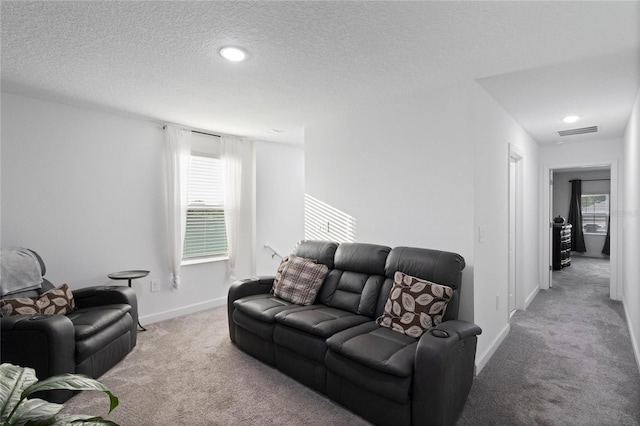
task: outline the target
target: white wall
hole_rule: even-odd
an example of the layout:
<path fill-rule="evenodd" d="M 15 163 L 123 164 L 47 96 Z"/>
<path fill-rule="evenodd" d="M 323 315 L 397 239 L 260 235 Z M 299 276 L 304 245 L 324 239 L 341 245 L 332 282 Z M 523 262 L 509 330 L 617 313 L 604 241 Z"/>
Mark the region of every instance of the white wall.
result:
<path fill-rule="evenodd" d="M 508 206 L 509 182 L 509 144 L 513 145 L 521 156 L 522 179 L 521 226 L 521 240 L 517 257 L 517 273 L 516 306 L 521 309 L 525 308 L 538 291 L 540 283 L 537 265 L 538 261 L 537 245 L 539 236 L 538 147 L 536 143 L 481 86 L 474 84 L 473 136 L 474 140 L 474 253 L 474 302 L 475 322 L 483 328 L 483 333 L 478 345 L 476 360 L 478 370 L 482 369 L 509 331 L 508 286 L 509 227 Z M 485 240 L 480 242 L 479 233 L 481 228 Z"/>
<path fill-rule="evenodd" d="M 308 127 L 305 135 L 306 193 L 356 218 L 356 240 L 393 246 L 407 245 L 454 251 L 464 256 L 467 263 L 463 276 L 461 318 L 478 323 L 482 328 L 476 359 L 483 366 L 508 332 L 507 279 L 508 145 L 513 143 L 523 154 L 524 221 L 523 280 L 521 293 L 533 295 L 539 286 L 538 261 L 538 146 L 475 81 L 455 87 L 445 88 L 391 104 L 362 109 L 347 116 Z M 486 242 L 478 243 L 477 228 L 482 226 L 486 233 Z M 496 294 L 502 296 L 496 308 Z"/>
<path fill-rule="evenodd" d="M 273 276 L 281 260 L 277 257 L 272 257 L 272 253 L 263 246 L 268 245 L 283 256 L 290 254 L 298 241 L 304 239 L 304 150 L 302 146 L 289 145 L 257 141 L 255 147 L 258 161 L 256 165 L 256 271 L 257 275 Z"/>
<path fill-rule="evenodd" d="M 307 194 L 355 218 L 355 241 L 386 245 L 391 247 L 405 245 L 457 252 L 465 258 L 467 266 L 463 274 L 460 315 L 464 319 L 473 320 L 473 164 L 473 147 L 468 127 L 460 123 L 468 123 L 469 98 L 466 86 L 444 89 L 396 103 L 361 110 L 334 120 L 309 126 L 306 130 L 305 151 L 305 181 Z"/>
<path fill-rule="evenodd" d="M 225 303 L 230 274 L 226 261 L 184 266 L 181 273 L 182 285 L 179 289 L 172 289 L 167 258 L 164 166 L 163 157 L 164 137 L 159 123 L 140 118 L 49 102 L 2 92 L 1 155 L 1 246 L 24 246 L 37 250 L 46 262 L 48 278 L 55 284 L 68 283 L 72 289 L 112 283 L 106 276 L 111 272 L 129 269 L 149 269 L 150 276 L 133 282 L 138 298 L 142 324 Z M 243 169 L 248 206 L 242 213 L 243 226 L 236 275 L 241 278 L 255 274 L 255 249 L 253 193 L 255 187 L 252 164 Z M 300 213 L 295 210 L 290 218 L 286 209 L 274 210 L 261 208 L 261 224 L 295 223 Z M 268 175 L 273 166 L 259 167 L 261 180 L 270 180 L 276 187 L 288 184 Z M 257 154 L 272 162 L 268 143 L 258 143 Z M 160 292 L 149 292 L 150 279 L 160 279 Z M 302 190 L 298 189 L 298 198 L 302 199 Z"/>
<path fill-rule="evenodd" d="M 624 136 L 624 205 L 617 215 L 621 218 L 623 233 L 623 262 L 622 285 L 623 301 L 637 363 L 640 370 L 640 264 L 638 260 L 640 251 L 640 90 Z"/>
<path fill-rule="evenodd" d="M 567 219 L 569 211 L 569 205 L 571 197 L 571 180 L 576 179 L 583 180 L 582 185 L 582 194 L 610 193 L 611 187 L 610 180 L 611 170 L 581 171 L 577 171 L 563 172 L 561 169 L 553 174 L 553 217 L 561 216 Z M 584 237 L 586 250 L 582 255 L 590 257 L 608 257 L 601 253 L 607 235 L 601 234 L 584 233 Z"/>

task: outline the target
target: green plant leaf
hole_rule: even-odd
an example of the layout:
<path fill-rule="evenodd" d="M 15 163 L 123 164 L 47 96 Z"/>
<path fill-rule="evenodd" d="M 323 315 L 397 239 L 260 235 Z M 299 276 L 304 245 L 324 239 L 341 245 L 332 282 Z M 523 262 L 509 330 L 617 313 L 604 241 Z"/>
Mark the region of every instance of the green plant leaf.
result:
<path fill-rule="evenodd" d="M 0 364 L 0 377 L 3 377 L 0 381 L 0 417 L 1 421 L 6 421 L 13 411 L 21 399 L 21 395 L 24 389 L 37 382 L 37 378 L 33 369 L 16 366 L 8 363 Z"/>
<path fill-rule="evenodd" d="M 51 403 L 41 399 L 35 398 L 33 399 L 26 399 L 21 402 L 15 411 L 8 423 L 9 425 L 20 424 L 34 420 L 46 419 L 56 415 L 64 406 L 60 404 Z"/>
<path fill-rule="evenodd" d="M 110 402 L 110 408 L 109 413 L 115 409 L 119 403 L 118 399 L 108 388 L 98 381 L 87 376 L 76 374 L 62 374 L 64 375 L 53 376 L 31 385 L 23 391 L 22 396 L 27 397 L 33 393 L 41 391 L 62 389 L 75 391 L 96 390 L 102 391 L 109 396 Z"/>
<path fill-rule="evenodd" d="M 65 414 L 59 414 L 54 417 L 43 421 L 36 421 L 28 422 L 25 426 L 71 426 L 75 425 L 96 426 L 119 426 L 118 424 L 112 421 L 104 419 L 101 417 L 96 417 L 87 415 Z"/>

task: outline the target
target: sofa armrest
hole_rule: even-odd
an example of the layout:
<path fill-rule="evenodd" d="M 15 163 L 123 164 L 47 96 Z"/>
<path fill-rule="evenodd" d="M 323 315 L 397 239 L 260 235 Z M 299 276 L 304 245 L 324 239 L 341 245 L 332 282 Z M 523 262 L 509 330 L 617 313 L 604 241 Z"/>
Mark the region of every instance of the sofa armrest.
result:
<path fill-rule="evenodd" d="M 74 290 L 72 291 L 77 308 L 83 308 L 117 304 L 127 304 L 131 306 L 130 314 L 133 320 L 133 324 L 131 330 L 131 344 L 132 348 L 136 346 L 137 342 L 138 309 L 137 298 L 135 291 L 131 288 L 127 286 L 95 286 Z"/>
<path fill-rule="evenodd" d="M 232 284 L 229 289 L 227 302 L 229 335 L 231 340 L 235 343 L 235 327 L 232 316 L 235 309 L 234 302 L 239 299 L 245 297 L 260 294 L 266 294 L 270 292 L 273 285 L 274 277 L 254 277 L 254 278 L 237 281 Z"/>
<path fill-rule="evenodd" d="M 37 377 L 41 380 L 49 376 L 67 373 L 75 373 L 75 336 L 74 327 L 70 319 L 63 315 L 17 315 L 1 319 L 0 350 L 2 362 L 10 363 L 24 367 L 30 367 L 35 369 Z"/>
<path fill-rule="evenodd" d="M 414 389 L 412 405 L 412 419 L 421 419 L 416 423 L 432 425 L 454 425 L 461 413 L 467 398 L 474 377 L 477 337 L 481 332 L 480 327 L 472 323 L 459 320 L 450 320 L 443 323 L 423 334 L 418 343 L 414 365 Z"/>

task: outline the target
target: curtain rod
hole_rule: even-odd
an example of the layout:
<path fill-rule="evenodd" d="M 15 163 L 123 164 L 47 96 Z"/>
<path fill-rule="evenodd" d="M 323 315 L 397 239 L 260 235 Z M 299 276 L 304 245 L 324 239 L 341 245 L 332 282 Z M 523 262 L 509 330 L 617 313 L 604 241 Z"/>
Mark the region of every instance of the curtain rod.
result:
<path fill-rule="evenodd" d="M 209 136 L 216 137 L 220 138 L 221 136 L 216 134 L 208 133 L 200 131 L 194 130 L 190 130 L 193 133 L 195 133 Z M 163 125 L 162 129 L 164 130 L 166 129 L 166 125 Z M 188 130 L 190 129 L 186 129 Z"/>
<path fill-rule="evenodd" d="M 612 179 L 588 179 L 584 180 L 580 179 L 574 179 L 569 181 L 569 182 L 580 181 L 609 181 Z"/>

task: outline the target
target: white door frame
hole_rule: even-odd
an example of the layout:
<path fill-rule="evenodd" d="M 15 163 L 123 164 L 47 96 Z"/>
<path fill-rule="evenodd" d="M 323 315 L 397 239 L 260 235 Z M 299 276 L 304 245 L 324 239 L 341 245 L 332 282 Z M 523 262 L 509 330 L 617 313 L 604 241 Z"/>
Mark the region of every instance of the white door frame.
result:
<path fill-rule="evenodd" d="M 511 273 L 511 268 L 515 268 L 515 310 L 524 310 L 526 302 L 522 276 L 523 266 L 523 244 L 524 238 L 523 217 L 524 201 L 523 186 L 523 161 L 524 157 L 520 150 L 510 143 L 509 147 L 507 164 L 509 168 L 512 161 L 515 163 L 515 192 L 515 247 L 513 248 L 515 251 L 515 264 L 511 266 L 511 255 L 509 258 L 509 277 L 507 281 L 507 291 L 505 294 L 509 295 L 509 281 Z M 509 228 L 507 233 L 508 239 L 511 228 L 511 224 L 507 223 Z M 509 200 L 509 210 L 511 207 L 511 200 Z M 511 241 L 508 241 L 508 247 L 510 248 Z M 509 189 L 513 183 L 509 182 Z M 511 179 L 511 173 L 509 172 L 509 179 Z M 512 313 L 508 311 L 508 316 Z"/>
<path fill-rule="evenodd" d="M 540 268 L 541 274 L 541 289 L 548 289 L 550 284 L 549 263 L 551 252 L 551 244 L 548 229 L 552 220 L 550 211 L 552 203 L 550 198 L 549 175 L 552 170 L 582 167 L 586 168 L 608 166 L 611 172 L 610 203 L 610 299 L 621 300 L 621 288 L 618 284 L 618 273 L 621 269 L 620 255 L 618 255 L 619 225 L 617 212 L 619 211 L 618 164 L 618 160 L 601 160 L 599 161 L 590 161 L 558 163 L 543 165 L 541 176 L 542 202 L 541 223 L 541 231 L 542 240 L 540 256 L 541 262 Z"/>

